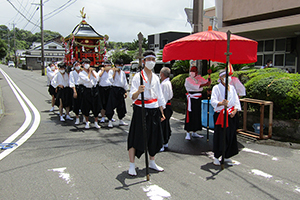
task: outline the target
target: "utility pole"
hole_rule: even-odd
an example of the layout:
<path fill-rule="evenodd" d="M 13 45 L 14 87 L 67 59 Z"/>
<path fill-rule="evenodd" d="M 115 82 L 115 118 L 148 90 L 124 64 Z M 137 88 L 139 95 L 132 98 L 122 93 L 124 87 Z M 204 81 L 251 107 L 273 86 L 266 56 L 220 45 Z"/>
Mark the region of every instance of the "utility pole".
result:
<path fill-rule="evenodd" d="M 193 25 L 194 25 L 193 29 L 193 33 L 202 32 L 203 30 L 203 10 L 204 0 L 194 0 L 193 3 Z M 202 60 L 202 64 L 200 60 L 197 60 L 196 63 L 196 65 L 198 69 L 198 71 L 202 76 L 207 74 L 207 62 L 206 60 Z"/>
<path fill-rule="evenodd" d="M 46 75 L 45 74 L 44 59 L 44 38 L 43 23 L 43 0 L 40 0 L 40 11 L 41 28 L 40 26 L 41 32 L 41 62 L 42 76 Z"/>
<path fill-rule="evenodd" d="M 15 31 L 15 27 L 16 23 L 13 22 L 13 26 L 14 38 L 14 58 L 15 68 L 17 65 L 16 52 L 16 40 Z"/>

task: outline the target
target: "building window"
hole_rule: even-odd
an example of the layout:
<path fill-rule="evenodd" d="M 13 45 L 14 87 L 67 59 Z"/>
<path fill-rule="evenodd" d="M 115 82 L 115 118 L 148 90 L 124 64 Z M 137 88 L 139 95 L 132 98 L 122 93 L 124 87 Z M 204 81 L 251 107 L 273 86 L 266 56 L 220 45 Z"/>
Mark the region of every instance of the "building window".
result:
<path fill-rule="evenodd" d="M 257 55 L 257 62 L 254 64 L 257 66 L 263 66 L 263 62 L 262 58 L 263 60 L 263 55 Z"/>
<path fill-rule="evenodd" d="M 265 46 L 264 51 L 273 51 L 274 47 L 274 40 L 266 40 L 265 42 Z"/>
<path fill-rule="evenodd" d="M 258 41 L 258 47 L 257 52 L 263 52 L 263 49 L 264 41 Z"/>
<path fill-rule="evenodd" d="M 295 60 L 296 60 L 296 56 L 293 54 L 286 54 L 285 65 L 288 66 L 295 66 L 296 65 Z"/>
<path fill-rule="evenodd" d="M 274 66 L 284 66 L 284 54 L 275 54 Z"/>
<path fill-rule="evenodd" d="M 286 50 L 285 46 L 286 48 L 286 40 L 284 39 L 276 39 L 275 42 L 276 47 L 275 45 L 275 51 L 285 51 Z"/>

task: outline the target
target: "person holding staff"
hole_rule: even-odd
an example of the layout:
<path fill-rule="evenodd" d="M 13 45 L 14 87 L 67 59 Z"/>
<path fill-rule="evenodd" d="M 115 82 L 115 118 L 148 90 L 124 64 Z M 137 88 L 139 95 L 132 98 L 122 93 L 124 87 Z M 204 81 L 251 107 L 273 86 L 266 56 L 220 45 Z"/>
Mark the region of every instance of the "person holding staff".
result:
<path fill-rule="evenodd" d="M 219 84 L 214 86 L 212 90 L 211 100 L 211 104 L 215 111 L 214 116 L 214 123 L 215 121 L 213 144 L 214 159 L 213 164 L 216 165 L 220 165 L 220 161 L 219 159 L 222 154 L 223 149 L 223 145 L 224 121 L 225 114 L 224 110 L 224 106 L 227 106 L 228 113 L 226 117 L 227 117 L 226 132 L 226 137 L 225 156 L 224 161 L 228 163 L 233 162 L 229 158 L 237 154 L 238 154 L 238 147 L 236 134 L 237 126 L 237 119 L 238 121 L 237 111 L 241 111 L 241 105 L 237 93 L 233 85 L 228 85 L 228 96 L 226 101 L 225 98 L 225 84 L 226 70 L 221 70 L 219 74 Z M 228 81 L 230 83 L 230 76 Z"/>
<path fill-rule="evenodd" d="M 140 72 L 135 74 L 133 78 L 130 92 L 129 97 L 134 101 L 133 108 L 133 113 L 128 136 L 127 145 L 129 156 L 130 164 L 128 174 L 133 176 L 137 175 L 135 168 L 135 156 L 139 159 L 144 152 L 144 147 L 143 126 L 142 128 L 143 119 L 142 121 L 141 93 L 144 92 L 144 97 L 146 124 L 147 145 L 148 147 L 147 151 L 150 156 L 149 168 L 153 169 L 160 172 L 164 171 L 164 169 L 155 163 L 155 156 L 160 150 L 162 146 L 163 142 L 162 130 L 161 125 L 161 121 L 165 119 L 163 112 L 164 106 L 166 105 L 160 85 L 159 77 L 153 73 L 152 70 L 155 66 L 156 54 L 152 51 L 149 50 L 143 53 L 143 63 L 146 67 Z M 140 75 L 142 76 L 144 85 L 140 85 Z"/>

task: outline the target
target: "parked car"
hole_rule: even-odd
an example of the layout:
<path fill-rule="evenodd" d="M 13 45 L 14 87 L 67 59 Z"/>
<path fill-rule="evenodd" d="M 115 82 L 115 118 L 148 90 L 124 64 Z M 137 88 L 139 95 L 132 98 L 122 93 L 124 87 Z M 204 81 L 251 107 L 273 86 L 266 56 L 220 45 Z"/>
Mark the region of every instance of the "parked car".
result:
<path fill-rule="evenodd" d="M 122 69 L 125 73 L 128 84 L 129 83 L 131 68 L 131 64 L 125 64 Z"/>
<path fill-rule="evenodd" d="M 8 67 L 15 67 L 15 65 L 13 61 L 8 61 Z"/>

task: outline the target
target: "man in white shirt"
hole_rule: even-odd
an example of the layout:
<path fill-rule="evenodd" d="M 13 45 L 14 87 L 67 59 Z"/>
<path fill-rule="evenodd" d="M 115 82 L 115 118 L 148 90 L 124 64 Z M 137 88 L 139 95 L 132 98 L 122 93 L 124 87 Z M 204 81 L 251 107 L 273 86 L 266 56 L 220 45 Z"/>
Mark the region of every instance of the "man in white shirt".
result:
<path fill-rule="evenodd" d="M 78 82 L 79 78 L 79 74 L 82 70 L 81 69 L 81 65 L 79 62 L 75 61 L 73 65 L 74 69 L 74 70 L 70 72 L 69 79 L 69 84 L 71 89 L 72 87 L 73 93 L 73 111 L 76 115 L 76 118 L 75 125 L 77 125 L 80 123 L 79 116 L 79 111 L 81 108 L 81 102 L 82 96 L 81 92 L 79 88 L 79 84 Z"/>
<path fill-rule="evenodd" d="M 59 66 L 59 71 L 54 77 L 51 82 L 51 85 L 55 88 L 57 93 L 56 100 L 56 105 L 59 107 L 60 121 L 65 121 L 65 119 L 63 117 L 63 108 L 65 108 L 66 112 L 66 119 L 71 120 L 73 120 L 74 119 L 70 117 L 69 112 L 72 105 L 72 91 L 69 86 L 69 75 L 65 72 L 66 66 L 66 64 L 64 63 L 60 63 Z"/>
<path fill-rule="evenodd" d="M 123 60 L 122 60 L 117 59 L 115 63 L 115 68 L 113 68 L 112 83 L 112 87 L 110 90 L 110 92 L 106 108 L 106 115 L 109 120 L 108 127 L 113 127 L 112 120 L 112 118 L 114 114 L 115 107 L 118 114 L 119 121 L 119 125 L 127 126 L 128 124 L 126 123 L 122 120 L 127 112 L 126 109 L 125 98 L 127 98 L 127 94 L 128 86 L 125 73 L 122 69 Z"/>
<path fill-rule="evenodd" d="M 166 103 L 165 108 L 163 111 L 166 118 L 166 119 L 161 122 L 163 134 L 163 140 L 164 138 L 163 145 L 163 146 L 160 151 L 164 151 L 167 147 L 168 149 L 168 144 L 171 134 L 171 132 L 170 119 L 173 113 L 172 107 L 171 104 L 171 100 L 173 96 L 172 83 L 171 85 L 170 79 L 171 69 L 167 67 L 163 67 L 160 72 L 160 78 L 162 82 L 161 81 L 160 87 L 161 85 L 163 95 Z"/>
<path fill-rule="evenodd" d="M 103 63 L 104 67 L 101 68 L 101 70 L 99 70 L 98 75 L 100 77 L 99 82 L 99 87 L 101 102 L 102 106 L 101 113 L 102 118 L 100 122 L 100 123 L 104 123 L 105 122 L 105 118 L 106 108 L 112 84 L 112 79 L 113 71 L 111 68 L 111 62 L 108 60 Z"/>
<path fill-rule="evenodd" d="M 202 98 L 201 90 L 202 92 L 204 86 L 209 86 L 211 83 L 210 79 L 206 80 L 202 77 L 198 73 L 197 67 L 193 66 L 190 70 L 190 75 L 185 81 L 185 86 L 187 93 L 186 92 L 187 98 L 187 106 L 185 122 L 184 130 L 187 130 L 185 139 L 187 140 L 191 140 L 191 136 L 197 138 L 203 137 L 202 135 L 198 135 L 195 131 L 202 130 L 201 111 L 201 96 Z"/>
<path fill-rule="evenodd" d="M 238 117 L 237 112 L 241 110 L 241 107 L 239 99 L 235 89 L 232 85 L 228 85 L 228 93 L 227 100 L 225 100 L 225 80 L 226 74 L 225 70 L 221 70 L 219 74 L 220 79 L 219 80 L 219 84 L 214 86 L 212 90 L 211 100 L 211 104 L 215 111 L 214 116 L 214 123 L 215 121 L 213 144 L 214 159 L 213 164 L 216 165 L 220 165 L 219 157 L 222 155 L 223 149 L 223 141 L 224 119 L 225 115 L 224 108 L 225 104 L 227 107 L 229 117 L 227 118 L 228 126 L 226 124 L 226 139 L 225 156 L 224 161 L 228 163 L 232 162 L 229 158 L 237 154 L 238 154 L 238 147 L 236 133 L 237 128 L 237 123 Z M 230 82 L 230 80 L 227 81 Z"/>
<path fill-rule="evenodd" d="M 79 74 L 79 85 L 83 88 L 82 99 L 82 106 L 81 110 L 83 115 L 84 115 L 86 125 L 85 126 L 86 130 L 90 128 L 89 115 L 90 111 L 92 111 L 95 119 L 94 124 L 95 128 L 99 129 L 100 128 L 101 128 L 98 123 L 98 116 L 101 109 L 101 104 L 99 104 L 100 99 L 99 90 L 98 86 L 97 86 L 99 78 L 98 74 L 95 71 L 91 66 L 90 68 L 90 60 L 88 59 L 83 59 L 83 69 Z"/>
<path fill-rule="evenodd" d="M 146 129 L 147 139 L 148 152 L 150 156 L 149 168 L 153 169 L 160 172 L 164 171 L 164 169 L 155 164 L 154 156 L 159 152 L 162 146 L 163 140 L 161 125 L 161 121 L 165 119 L 163 112 L 164 107 L 166 104 L 161 90 L 159 78 L 152 71 L 155 65 L 156 56 L 154 52 L 150 50 L 143 53 L 143 57 L 144 55 L 143 63 L 146 67 L 140 72 L 135 74 L 132 80 L 131 91 L 130 89 L 129 97 L 134 101 L 133 108 L 133 113 L 129 131 L 127 143 L 127 147 L 129 155 L 130 164 L 128 172 L 129 175 L 136 176 L 137 174 L 135 168 L 135 156 L 139 159 L 144 152 L 144 141 L 142 124 L 144 123 L 143 119 L 141 118 L 142 114 L 141 101 L 141 93 L 144 92 L 145 116 Z M 140 74 L 143 80 L 143 85 L 141 85 L 140 80 Z"/>

